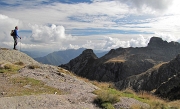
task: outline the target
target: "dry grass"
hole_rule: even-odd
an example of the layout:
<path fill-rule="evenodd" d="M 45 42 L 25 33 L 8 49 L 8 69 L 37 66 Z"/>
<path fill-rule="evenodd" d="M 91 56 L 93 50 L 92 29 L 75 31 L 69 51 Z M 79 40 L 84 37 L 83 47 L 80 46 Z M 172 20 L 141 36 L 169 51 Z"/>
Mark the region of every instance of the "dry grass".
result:
<path fill-rule="evenodd" d="M 113 83 L 105 82 L 92 81 L 88 79 L 80 77 L 71 72 L 68 71 L 61 68 L 58 70 L 61 72 L 65 72 L 66 74 L 70 74 L 77 77 L 77 78 L 87 82 L 91 83 L 100 88 L 99 90 L 95 90 L 93 93 L 97 95 L 97 98 L 95 98 L 94 102 L 98 104 L 101 107 L 105 109 L 114 109 L 113 104 L 113 103 L 118 102 L 119 98 L 122 97 L 126 97 L 133 98 L 142 102 L 146 103 L 150 105 L 150 109 L 180 109 L 180 105 L 179 101 L 175 101 L 171 102 L 164 100 L 152 94 L 152 92 L 141 91 L 137 93 L 130 89 L 128 89 L 121 91 L 117 90 L 114 86 Z M 138 105 L 134 105 L 130 108 L 133 109 L 144 109 L 140 106 Z M 162 64 L 166 64 L 164 62 L 153 67 L 155 69 L 159 68 Z"/>
<path fill-rule="evenodd" d="M 130 89 L 122 90 L 124 91 L 119 91 L 112 87 L 111 83 L 99 83 L 96 81 L 92 83 L 95 83 L 93 84 L 97 86 L 102 89 L 101 90 L 97 90 L 93 92 L 98 95 L 99 98 L 94 99 L 97 100 L 102 101 L 97 103 L 101 103 L 101 107 L 104 103 L 102 102 L 104 101 L 108 101 L 108 103 L 109 104 L 104 106 L 109 106 L 110 105 L 112 106 L 114 102 L 109 102 L 110 101 L 111 101 L 110 99 L 109 101 L 107 100 L 111 98 L 112 97 L 108 97 L 109 95 L 107 94 L 113 94 L 114 97 L 116 96 L 117 97 L 126 97 L 133 98 L 139 101 L 146 103 L 150 105 L 150 109 L 180 109 L 180 105 L 179 101 L 176 101 L 170 102 L 166 100 L 164 100 L 154 95 L 150 92 L 142 91 L 137 93 Z M 144 108 L 138 105 L 134 105 L 130 108 L 133 109 L 142 109 Z M 117 98 L 112 98 L 115 99 L 116 100 Z M 105 91 L 106 93 L 103 92 Z M 103 107 L 105 108 L 107 107 Z M 111 109 L 110 107 L 109 109 Z M 102 96 L 104 97 L 101 97 Z"/>
<path fill-rule="evenodd" d="M 160 65 L 161 67 L 162 65 L 167 63 L 168 62 L 164 62 L 162 63 L 161 63 L 153 67 L 154 71 L 155 70 L 159 69 Z"/>
<path fill-rule="evenodd" d="M 138 105 L 132 105 L 130 109 L 144 109 L 142 106 Z"/>
<path fill-rule="evenodd" d="M 180 109 L 180 100 L 175 100 L 177 101 L 172 101 L 168 102 L 168 105 L 176 107 L 178 107 L 178 109 Z"/>
<path fill-rule="evenodd" d="M 0 50 L 8 50 L 10 49 L 4 48 L 0 48 Z"/>
<path fill-rule="evenodd" d="M 60 94 L 63 92 L 57 89 L 46 85 L 42 82 L 41 81 L 30 78 L 20 77 L 16 77 L 18 78 L 12 78 L 10 81 L 11 84 L 14 84 L 5 91 L 7 91 L 7 95 L 5 96 L 18 96 L 29 95 L 44 94 L 53 94 L 55 93 Z"/>
<path fill-rule="evenodd" d="M 21 66 L 9 63 L 2 63 L 4 64 L 0 64 L 1 65 L 0 69 L 0 73 L 3 73 L 7 75 L 11 75 L 19 72 L 17 71 L 23 67 L 24 66 Z"/>
<path fill-rule="evenodd" d="M 23 62 L 20 61 L 13 64 L 23 66 L 25 65 Z"/>
<path fill-rule="evenodd" d="M 40 68 L 40 66 L 32 64 L 33 65 L 29 65 L 28 67 L 29 69 L 33 69 Z"/>
<path fill-rule="evenodd" d="M 119 91 L 118 91 L 114 89 L 109 88 L 109 89 L 104 90 L 106 89 L 94 90 L 96 91 L 92 92 L 98 96 L 94 99 L 94 103 L 95 103 L 101 107 L 101 108 L 106 109 L 114 109 L 113 104 L 119 102 L 120 100 L 120 96 Z"/>
<path fill-rule="evenodd" d="M 106 63 L 123 63 L 127 60 L 121 59 L 111 59 L 105 62 Z"/>
<path fill-rule="evenodd" d="M 22 62 L 17 62 L 19 63 L 10 64 L 12 63 L 1 63 L 0 73 L 1 72 L 6 78 L 7 76 L 10 79 L 4 79 L 2 82 L 6 84 L 1 84 L 1 91 L 5 92 L 6 93 L 2 95 L 5 97 L 16 96 L 30 95 L 43 94 L 54 94 L 54 93 L 58 94 L 62 94 L 62 90 L 61 92 L 60 90 L 46 85 L 41 81 L 26 77 L 22 77 L 10 78 L 9 77 L 13 75 L 14 74 L 18 73 L 18 70 L 25 66 L 23 64 Z M 39 68 L 39 66 L 34 66 L 33 64 L 33 67 L 31 66 L 33 68 Z"/>
<path fill-rule="evenodd" d="M 58 67 L 58 72 L 61 73 L 67 74 L 72 76 L 76 76 L 75 74 L 67 70 L 60 67 Z M 77 77 L 78 77 L 79 76 L 77 76 Z"/>
<path fill-rule="evenodd" d="M 150 105 L 151 109 L 179 109 L 180 107 L 180 103 L 178 101 L 170 102 L 166 100 L 160 98 L 156 96 L 149 92 L 144 91 L 140 91 L 142 92 L 137 93 L 137 96 L 142 99 L 143 99 L 143 101 Z"/>

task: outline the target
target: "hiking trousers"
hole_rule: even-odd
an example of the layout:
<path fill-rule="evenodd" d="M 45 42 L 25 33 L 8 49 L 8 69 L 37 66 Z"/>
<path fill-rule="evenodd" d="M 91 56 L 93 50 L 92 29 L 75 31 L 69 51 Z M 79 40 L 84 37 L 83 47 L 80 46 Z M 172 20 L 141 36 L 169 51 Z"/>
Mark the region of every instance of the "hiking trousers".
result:
<path fill-rule="evenodd" d="M 17 41 L 17 37 L 15 36 L 13 36 L 14 42 L 14 49 L 16 49 Z"/>

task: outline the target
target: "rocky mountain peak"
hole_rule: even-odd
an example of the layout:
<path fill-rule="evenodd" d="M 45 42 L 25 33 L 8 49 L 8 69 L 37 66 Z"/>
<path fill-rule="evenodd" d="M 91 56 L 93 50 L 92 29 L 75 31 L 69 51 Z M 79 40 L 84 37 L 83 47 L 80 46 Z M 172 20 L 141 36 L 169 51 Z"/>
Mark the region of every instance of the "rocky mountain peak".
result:
<path fill-rule="evenodd" d="M 88 54 L 91 53 L 89 54 L 93 53 L 93 50 L 92 49 L 87 49 L 82 52 L 84 54 Z"/>
<path fill-rule="evenodd" d="M 148 47 L 171 47 L 180 46 L 180 44 L 177 42 L 172 41 L 170 42 L 164 41 L 162 38 L 158 37 L 152 37 L 149 42 L 148 45 Z"/>
<path fill-rule="evenodd" d="M 148 47 L 157 47 L 162 46 L 168 44 L 168 42 L 167 41 L 163 41 L 162 38 L 156 37 L 152 37 L 149 42 L 148 45 Z"/>
<path fill-rule="evenodd" d="M 84 50 L 80 56 L 83 57 L 88 58 L 92 58 L 97 59 L 98 58 L 95 54 L 92 49 L 88 49 Z"/>

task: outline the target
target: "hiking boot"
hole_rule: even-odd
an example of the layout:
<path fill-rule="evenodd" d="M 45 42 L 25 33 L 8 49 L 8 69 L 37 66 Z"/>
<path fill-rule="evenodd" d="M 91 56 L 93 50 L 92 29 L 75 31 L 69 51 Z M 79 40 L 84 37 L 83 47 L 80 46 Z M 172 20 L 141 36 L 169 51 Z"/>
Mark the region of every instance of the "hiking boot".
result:
<path fill-rule="evenodd" d="M 13 48 L 14 50 L 18 50 L 19 49 Z"/>

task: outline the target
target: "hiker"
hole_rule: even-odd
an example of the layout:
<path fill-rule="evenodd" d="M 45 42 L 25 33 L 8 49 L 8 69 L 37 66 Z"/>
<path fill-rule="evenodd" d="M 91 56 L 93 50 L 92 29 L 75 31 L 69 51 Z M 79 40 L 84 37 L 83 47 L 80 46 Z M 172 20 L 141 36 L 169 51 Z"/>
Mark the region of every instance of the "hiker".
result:
<path fill-rule="evenodd" d="M 13 35 L 14 43 L 14 48 L 12 49 L 17 50 L 16 48 L 18 36 L 21 40 L 21 38 L 18 34 L 18 27 L 16 25 L 14 32 L 14 37 Z"/>

